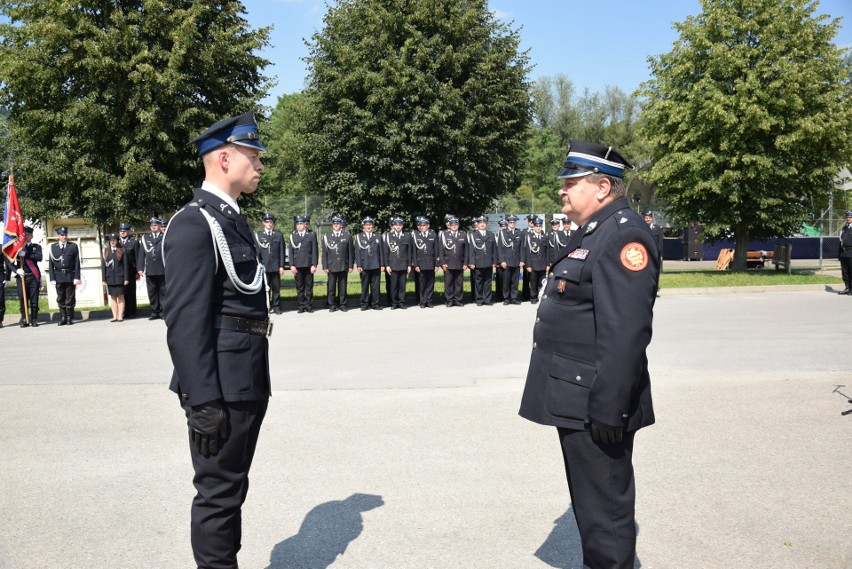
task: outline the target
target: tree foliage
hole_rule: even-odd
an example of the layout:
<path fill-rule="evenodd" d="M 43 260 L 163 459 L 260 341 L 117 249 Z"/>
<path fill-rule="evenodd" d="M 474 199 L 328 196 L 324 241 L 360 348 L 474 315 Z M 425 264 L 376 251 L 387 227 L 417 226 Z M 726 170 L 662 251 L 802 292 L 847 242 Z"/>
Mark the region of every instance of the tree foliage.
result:
<path fill-rule="evenodd" d="M 640 88 L 648 101 L 644 108 L 648 137 L 652 141 L 654 162 L 649 177 L 669 204 L 668 213 L 682 224 L 695 219 L 704 225 L 705 236 L 715 239 L 735 235 L 737 253 L 735 269 L 744 270 L 746 247 L 750 238 L 761 239 L 792 234 L 831 187 L 832 180 L 849 155 L 852 144 L 852 95 L 849 80 L 850 67 L 843 50 L 832 43 L 840 21 L 814 15 L 816 3 L 810 0 L 701 0 L 703 12 L 675 25 L 681 35 L 669 53 L 649 59 L 653 77 Z"/>
<path fill-rule="evenodd" d="M 65 0 L 0 1 L 0 13 L 9 20 L 0 25 L 0 103 L 10 110 L 11 142 L 23 204 L 29 218 L 76 213 L 103 225 L 119 218 L 139 220 L 173 210 L 186 201 L 202 176 L 201 165 L 188 141 L 217 119 L 254 109 L 269 84 L 261 72 L 268 62 L 253 54 L 268 43 L 268 29 L 249 30 L 241 1 L 219 0 L 86 0 L 78 3 Z"/>
<path fill-rule="evenodd" d="M 519 50 L 519 33 L 495 19 L 485 0 L 339 0 L 325 16 L 324 29 L 310 41 L 308 93 L 311 103 L 305 134 L 307 182 L 312 191 L 327 191 L 334 209 L 347 216 L 407 214 L 423 213 L 435 217 L 450 212 L 465 216 L 486 211 L 496 198 L 517 186 L 517 174 L 529 119 L 528 56 Z"/>

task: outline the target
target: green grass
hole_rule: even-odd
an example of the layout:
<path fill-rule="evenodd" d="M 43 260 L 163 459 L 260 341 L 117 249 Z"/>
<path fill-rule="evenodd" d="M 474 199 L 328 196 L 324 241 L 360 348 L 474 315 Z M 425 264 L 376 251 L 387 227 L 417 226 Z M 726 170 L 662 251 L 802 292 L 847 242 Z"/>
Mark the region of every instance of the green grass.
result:
<path fill-rule="evenodd" d="M 841 279 L 829 276 L 815 274 L 815 269 L 797 269 L 788 274 L 784 271 L 776 271 L 769 269 L 753 269 L 745 272 L 736 273 L 727 271 L 704 270 L 696 271 L 679 271 L 663 272 L 660 276 L 660 288 L 692 288 L 715 287 L 764 286 L 783 285 L 834 284 L 843 284 Z"/>

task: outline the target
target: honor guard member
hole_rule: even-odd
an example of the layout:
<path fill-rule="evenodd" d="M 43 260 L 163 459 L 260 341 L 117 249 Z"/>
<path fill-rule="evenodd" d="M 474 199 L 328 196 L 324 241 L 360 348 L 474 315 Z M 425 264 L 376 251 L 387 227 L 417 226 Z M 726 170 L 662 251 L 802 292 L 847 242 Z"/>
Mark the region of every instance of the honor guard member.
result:
<path fill-rule="evenodd" d="M 138 264 L 137 271 L 140 276 L 145 275 L 151 311 L 149 320 L 160 319 L 163 315 L 163 308 L 166 289 L 166 280 L 163 262 L 163 247 L 162 243 L 164 235 L 162 228 L 164 222 L 158 218 L 152 218 L 149 222 L 151 233 L 141 237 L 139 243 L 139 254 L 137 260 Z"/>
<path fill-rule="evenodd" d="M 501 232 L 497 241 L 497 248 L 498 262 L 503 270 L 503 277 L 502 288 L 504 305 L 513 304 L 520 304 L 518 297 L 518 278 L 523 266 L 521 260 L 521 250 L 523 243 L 523 233 L 515 227 L 519 217 L 510 214 L 506 219 L 508 228 Z"/>
<path fill-rule="evenodd" d="M 307 216 L 296 216 L 296 230 L 290 234 L 288 245 L 291 272 L 295 277 L 295 283 L 298 301 L 298 313 L 313 312 L 313 296 L 314 276 L 318 263 L 318 243 L 316 233 L 307 231 Z"/>
<path fill-rule="evenodd" d="M 538 303 L 539 297 L 540 286 L 546 274 L 548 268 L 549 250 L 548 240 L 543 233 L 543 219 L 537 217 L 534 223 L 533 232 L 525 235 L 522 250 L 522 260 L 525 273 L 530 277 L 530 302 L 534 304 Z"/>
<path fill-rule="evenodd" d="M 482 215 L 473 219 L 476 228 L 467 234 L 468 240 L 466 250 L 468 267 L 473 275 L 473 299 L 477 306 L 493 305 L 492 284 L 492 276 L 497 263 L 496 244 L 495 236 L 487 230 L 487 218 Z"/>
<path fill-rule="evenodd" d="M 124 287 L 125 307 L 124 318 L 131 318 L 135 316 L 137 307 L 136 284 L 138 277 L 137 267 L 138 251 L 139 245 L 137 240 L 129 234 L 131 229 L 131 225 L 127 223 L 120 223 L 118 232 L 119 242 L 122 249 L 124 258 L 128 268 L 129 277 L 127 286 Z"/>
<path fill-rule="evenodd" d="M 662 229 L 659 225 L 654 223 L 653 211 L 648 210 L 643 213 L 643 217 L 645 222 L 651 231 L 657 248 L 659 265 L 658 280 L 658 290 L 659 288 L 659 273 L 662 273 L 663 267 L 664 235 Z"/>
<path fill-rule="evenodd" d="M 521 278 L 522 282 L 521 291 L 521 301 L 527 301 L 531 299 L 530 286 L 530 273 L 523 269 Z M 538 219 L 535 214 L 528 214 L 526 217 L 527 227 L 522 230 L 522 234 L 524 239 L 533 233 L 536 219 Z"/>
<path fill-rule="evenodd" d="M 447 229 L 440 232 L 438 239 L 438 266 L 443 270 L 444 276 L 446 307 L 462 306 L 463 284 L 463 275 L 466 264 L 466 235 L 464 231 L 459 231 L 459 218 L 452 216 L 447 221 Z"/>
<path fill-rule="evenodd" d="M 403 218 L 396 217 L 391 220 L 391 230 L 383 235 L 383 254 L 385 261 L 385 269 L 390 279 L 388 291 L 390 299 L 391 309 L 405 309 L 405 298 L 407 278 L 412 262 L 412 249 L 410 236 L 403 231 Z"/>
<path fill-rule="evenodd" d="M 563 222 L 558 218 L 553 218 L 551 221 L 551 231 L 548 236 L 548 265 L 551 266 L 556 257 L 566 245 L 570 236 L 570 231 L 564 228 Z"/>
<path fill-rule="evenodd" d="M 495 302 L 501 302 L 504 300 L 503 295 L 503 281 L 505 272 L 499 261 L 499 253 L 498 256 L 498 260 L 495 268 L 494 283 L 494 298 Z M 508 224 L 504 218 L 498 219 L 498 231 L 495 235 L 495 249 L 501 237 L 502 232 L 508 228 Z"/>
<path fill-rule="evenodd" d="M 430 227 L 430 220 L 424 216 L 416 219 L 417 231 L 412 231 L 413 257 L 412 262 L 418 287 L 418 303 L 421 308 L 433 308 L 432 302 L 434 289 L 435 275 L 437 268 L 437 234 Z"/>
<path fill-rule="evenodd" d="M 852 295 L 852 209 L 845 212 L 846 224 L 842 227 L 839 240 L 839 252 L 838 256 L 841 267 L 841 274 L 846 288 L 838 294 L 845 295 Z"/>
<path fill-rule="evenodd" d="M 635 431 L 654 422 L 646 350 L 651 338 L 658 256 L 652 234 L 625 198 L 624 169 L 633 167 L 612 147 L 572 139 L 560 179 L 564 180 L 560 193 L 564 211 L 579 227 L 554 262 L 537 314 L 529 369 L 519 415 L 534 422 L 557 427 L 571 498 L 581 540 L 584 567 L 630 569 L 634 568 L 636 538 L 634 473 L 631 461 Z"/>
<path fill-rule="evenodd" d="M 382 240 L 380 235 L 373 233 L 374 219 L 368 216 L 361 220 L 362 232 L 355 236 L 354 241 L 355 264 L 360 275 L 361 285 L 360 310 L 367 310 L 371 308 L 375 310 L 381 310 L 380 301 L 380 274 L 385 271 L 382 247 Z"/>
<path fill-rule="evenodd" d="M 41 284 L 41 273 L 37 263 L 43 260 L 43 252 L 41 246 L 32 242 L 33 234 L 33 227 L 24 226 L 25 244 L 19 251 L 17 255 L 17 266 L 6 261 L 8 270 L 16 276 L 16 288 L 20 306 L 21 319 L 19 324 L 22 328 L 29 326 L 38 327 L 38 296 Z M 24 302 L 24 294 L 26 294 L 26 302 Z M 30 311 L 26 311 L 28 305 Z"/>
<path fill-rule="evenodd" d="M 50 283 L 55 285 L 57 303 L 60 313 L 60 326 L 73 324 L 74 311 L 76 303 L 76 286 L 81 280 L 81 270 L 79 250 L 77 244 L 68 241 L 68 227 L 61 226 L 56 229 L 58 241 L 50 246 L 48 267 Z"/>
<path fill-rule="evenodd" d="M 260 260 L 254 232 L 240 211 L 237 199 L 256 190 L 263 168 L 259 155 L 265 148 L 260 144 L 253 112 L 217 122 L 194 140 L 205 169 L 204 181 L 189 203 L 173 217 L 164 246 L 166 273 L 169 284 L 169 309 L 166 313 L 168 346 L 174 366 L 171 387 L 178 395 L 188 420 L 190 453 L 195 474 L 193 481 L 197 492 L 192 504 L 191 539 L 197 567 L 238 568 L 237 554 L 241 546 L 241 507 L 248 493 L 248 475 L 270 394 L 267 334 L 272 327 L 268 320 L 268 300 L 264 284 L 265 269 Z"/>
<path fill-rule="evenodd" d="M 344 312 L 348 311 L 347 302 L 347 293 L 348 275 L 353 271 L 354 253 L 351 234 L 343 230 L 343 219 L 335 215 L 332 219 L 332 231 L 323 236 L 321 245 L 323 269 L 328 276 L 327 287 L 327 305 L 331 313 L 339 310 Z"/>
<path fill-rule="evenodd" d="M 270 310 L 276 314 L 281 314 L 280 297 L 281 278 L 285 271 L 285 245 L 282 233 L 275 229 L 276 217 L 267 212 L 262 218 L 264 229 L 256 233 L 256 239 L 260 249 L 261 261 L 264 265 L 271 298 L 270 303 Z"/>

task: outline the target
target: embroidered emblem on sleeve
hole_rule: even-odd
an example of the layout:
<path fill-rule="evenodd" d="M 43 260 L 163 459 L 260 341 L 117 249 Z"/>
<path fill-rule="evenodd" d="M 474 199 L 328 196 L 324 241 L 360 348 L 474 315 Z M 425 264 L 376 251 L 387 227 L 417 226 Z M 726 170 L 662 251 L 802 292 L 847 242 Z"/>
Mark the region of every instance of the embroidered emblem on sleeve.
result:
<path fill-rule="evenodd" d="M 637 242 L 631 242 L 624 246 L 621 251 L 620 256 L 621 261 L 624 267 L 635 272 L 641 271 L 647 267 L 648 263 L 648 254 L 645 246 Z"/>

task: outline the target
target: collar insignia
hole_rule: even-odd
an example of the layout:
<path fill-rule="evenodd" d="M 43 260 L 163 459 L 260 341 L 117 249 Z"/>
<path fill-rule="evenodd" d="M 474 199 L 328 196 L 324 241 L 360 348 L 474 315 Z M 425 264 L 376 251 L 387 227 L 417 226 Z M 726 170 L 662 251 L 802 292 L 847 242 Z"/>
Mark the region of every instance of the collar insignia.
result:
<path fill-rule="evenodd" d="M 588 224 L 586 229 L 586 233 L 590 233 L 591 232 L 595 229 L 598 224 L 598 222 L 597 221 L 593 221 Z"/>

